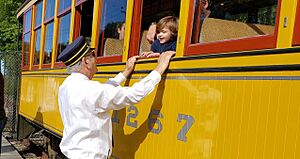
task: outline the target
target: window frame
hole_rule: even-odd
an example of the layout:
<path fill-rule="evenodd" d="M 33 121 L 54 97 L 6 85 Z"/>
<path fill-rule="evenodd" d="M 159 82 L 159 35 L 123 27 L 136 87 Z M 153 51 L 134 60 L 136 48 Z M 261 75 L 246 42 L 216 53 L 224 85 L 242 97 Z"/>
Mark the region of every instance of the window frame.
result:
<path fill-rule="evenodd" d="M 257 50 L 262 49 L 275 48 L 276 46 L 278 33 L 278 29 L 280 13 L 281 4 L 281 0 L 278 0 L 276 15 L 274 30 L 274 34 L 272 35 L 263 35 L 250 37 L 246 37 L 237 39 L 232 39 L 221 41 L 212 42 L 206 43 L 201 43 L 191 44 L 192 30 L 193 29 L 194 17 L 195 0 L 190 0 L 189 13 L 187 25 L 186 36 L 184 47 L 184 56 L 206 54 L 221 53 L 239 51 Z"/>
<path fill-rule="evenodd" d="M 135 25 L 131 25 L 131 31 L 129 47 L 128 54 L 128 58 L 139 54 L 140 43 L 141 39 L 141 30 L 142 16 L 142 11 L 143 5 L 142 7 L 143 2 L 142 1 L 144 0 L 137 0 L 133 2 L 135 3 L 134 4 L 133 8 L 135 8 L 133 11 L 133 13 L 132 24 L 136 24 Z"/>
<path fill-rule="evenodd" d="M 299 46 L 300 44 L 300 29 L 296 29 L 299 28 L 300 28 L 300 1 L 298 1 L 297 4 L 296 13 L 295 20 L 294 31 L 293 40 L 292 42 L 293 46 Z"/>
<path fill-rule="evenodd" d="M 29 70 L 30 64 L 30 50 L 31 42 L 31 38 L 32 32 L 31 34 L 32 22 L 32 18 L 33 14 L 32 16 L 33 11 L 32 9 L 34 8 L 30 7 L 24 12 L 23 17 L 23 26 L 22 41 L 22 60 L 21 64 L 22 66 L 22 70 Z M 29 54 L 27 55 L 27 59 L 28 65 L 24 66 L 25 55 L 24 52 L 24 39 L 26 34 L 29 34 L 29 51 L 28 49 Z M 31 19 L 30 26 L 28 30 L 25 30 L 26 20 L 26 15 L 30 10 L 31 12 Z"/>
<path fill-rule="evenodd" d="M 122 54 L 122 55 L 103 56 L 96 56 L 96 62 L 97 64 L 102 63 L 100 64 L 107 63 L 111 63 L 122 62 L 123 55 L 123 51 Z M 98 53 L 99 49 L 99 39 L 100 33 L 99 29 L 101 25 L 102 19 L 103 3 L 103 1 L 101 1 L 99 2 L 98 19 L 97 26 L 98 30 L 97 28 L 97 33 L 95 34 L 97 34 L 95 42 L 96 46 L 95 48 L 95 52 Z M 128 7 L 127 5 L 126 8 Z M 127 1 L 128 3 L 128 0 Z"/>

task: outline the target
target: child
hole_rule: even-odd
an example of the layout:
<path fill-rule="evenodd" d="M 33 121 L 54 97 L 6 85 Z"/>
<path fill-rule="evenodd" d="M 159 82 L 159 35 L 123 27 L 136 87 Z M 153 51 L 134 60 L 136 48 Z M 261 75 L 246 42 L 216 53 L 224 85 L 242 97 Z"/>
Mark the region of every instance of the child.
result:
<path fill-rule="evenodd" d="M 152 57 L 156 57 L 163 53 L 167 51 L 176 51 L 176 44 L 178 28 L 178 18 L 177 18 L 173 16 L 169 16 L 162 18 L 157 24 L 156 28 L 157 32 L 157 39 L 152 43 L 150 52 L 145 52 L 141 53 L 140 57 L 148 57 L 146 58 Z"/>

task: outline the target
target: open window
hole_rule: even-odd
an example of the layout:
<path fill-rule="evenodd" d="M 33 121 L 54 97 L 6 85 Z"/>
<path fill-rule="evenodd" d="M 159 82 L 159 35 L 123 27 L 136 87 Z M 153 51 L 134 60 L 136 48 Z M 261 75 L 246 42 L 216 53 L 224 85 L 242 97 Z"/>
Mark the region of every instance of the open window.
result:
<path fill-rule="evenodd" d="M 35 8 L 35 14 L 34 31 L 34 38 L 35 44 L 34 42 L 33 59 L 33 67 L 31 68 L 38 68 L 40 60 L 41 48 L 40 50 L 41 42 L 41 33 L 42 19 L 43 1 L 41 1 L 37 3 L 34 8 Z"/>
<path fill-rule="evenodd" d="M 99 31 L 98 32 L 97 39 L 98 47 L 96 48 L 97 56 L 97 62 L 105 63 L 112 62 L 118 62 L 122 60 L 123 47 L 124 43 L 124 36 L 125 24 L 126 14 L 127 0 L 104 0 L 100 2 L 99 20 L 100 24 L 98 26 Z"/>
<path fill-rule="evenodd" d="M 179 17 L 180 5 L 180 0 L 171 0 L 173 1 L 165 0 L 138 0 L 134 5 L 135 10 L 134 11 L 134 15 L 130 41 L 129 54 L 129 56 L 137 55 L 143 52 L 147 52 L 150 51 L 151 45 L 148 41 L 146 35 L 147 37 L 148 30 L 150 26 L 152 23 L 156 23 L 162 18 L 168 16 L 172 16 Z"/>
<path fill-rule="evenodd" d="M 300 1 L 298 1 L 297 6 L 297 10 L 295 19 L 294 34 L 293 41 L 293 45 L 298 46 L 300 45 L 300 28 L 299 30 L 300 26 Z"/>
<path fill-rule="evenodd" d="M 77 0 L 76 3 L 75 23 L 74 35 L 73 36 L 75 40 L 80 35 L 84 37 L 88 40 L 90 41 L 91 39 L 92 27 L 93 13 L 94 5 L 94 1 L 92 0 Z"/>
<path fill-rule="evenodd" d="M 187 32 L 185 50 L 185 55 L 190 55 L 208 53 L 220 53 L 236 51 L 240 51 L 272 48 L 276 47 L 277 33 L 277 25 L 279 20 L 280 0 L 276 1 L 264 0 L 257 1 L 253 0 L 190 0 L 190 8 Z"/>
<path fill-rule="evenodd" d="M 26 70 L 27 69 L 29 69 L 30 49 L 30 45 L 31 29 L 32 11 L 31 7 L 30 9 L 25 12 L 23 18 L 23 27 L 22 44 L 22 68 Z"/>

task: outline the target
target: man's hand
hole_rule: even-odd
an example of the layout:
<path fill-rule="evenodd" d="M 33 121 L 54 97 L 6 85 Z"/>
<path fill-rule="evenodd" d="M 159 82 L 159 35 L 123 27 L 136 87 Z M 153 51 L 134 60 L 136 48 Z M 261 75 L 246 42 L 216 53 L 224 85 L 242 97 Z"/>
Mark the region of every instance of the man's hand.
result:
<path fill-rule="evenodd" d="M 167 51 L 163 53 L 162 53 L 158 59 L 158 63 L 156 68 L 153 70 L 155 70 L 161 74 L 162 75 L 167 68 L 169 64 L 169 62 L 172 56 L 174 56 L 176 52 L 172 51 Z"/>
<path fill-rule="evenodd" d="M 137 59 L 139 56 L 134 56 L 130 58 L 129 58 L 127 62 L 126 63 L 126 67 L 124 71 L 121 73 L 127 78 L 129 76 L 134 69 L 135 63 Z"/>

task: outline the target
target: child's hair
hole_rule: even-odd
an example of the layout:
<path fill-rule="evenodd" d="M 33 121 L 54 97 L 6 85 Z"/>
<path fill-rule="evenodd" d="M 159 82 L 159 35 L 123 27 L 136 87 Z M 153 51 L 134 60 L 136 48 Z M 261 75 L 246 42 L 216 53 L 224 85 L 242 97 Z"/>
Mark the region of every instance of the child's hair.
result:
<path fill-rule="evenodd" d="M 159 22 L 157 24 L 157 33 L 161 32 L 164 27 L 167 27 L 171 32 L 171 40 L 173 40 L 177 38 L 178 28 L 178 18 L 173 16 L 167 16 L 159 20 Z"/>

